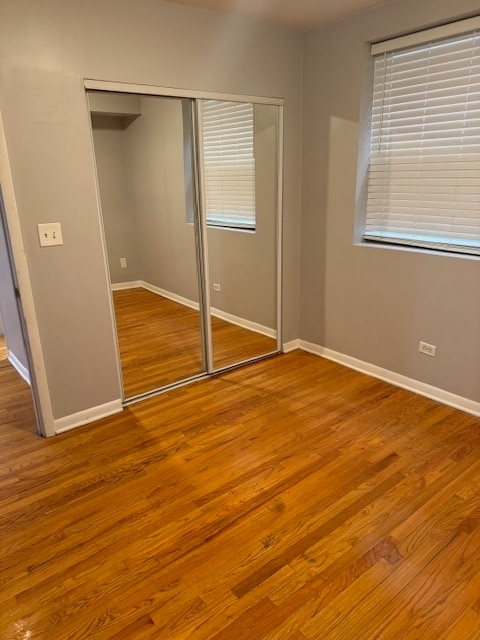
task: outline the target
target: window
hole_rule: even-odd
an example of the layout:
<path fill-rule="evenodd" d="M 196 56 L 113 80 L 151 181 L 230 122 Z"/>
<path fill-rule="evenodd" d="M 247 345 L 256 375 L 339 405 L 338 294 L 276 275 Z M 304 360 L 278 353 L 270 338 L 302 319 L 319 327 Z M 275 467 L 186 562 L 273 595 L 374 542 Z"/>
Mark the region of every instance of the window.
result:
<path fill-rule="evenodd" d="M 369 240 L 468 253 L 480 254 L 480 18 L 475 18 L 372 46 L 374 65 L 374 81 L 365 239 Z"/>
<path fill-rule="evenodd" d="M 255 171 L 254 148 L 254 105 L 249 103 L 209 100 L 203 100 L 203 121 L 202 130 L 204 162 L 206 216 L 207 224 L 232 228 L 255 229 Z"/>

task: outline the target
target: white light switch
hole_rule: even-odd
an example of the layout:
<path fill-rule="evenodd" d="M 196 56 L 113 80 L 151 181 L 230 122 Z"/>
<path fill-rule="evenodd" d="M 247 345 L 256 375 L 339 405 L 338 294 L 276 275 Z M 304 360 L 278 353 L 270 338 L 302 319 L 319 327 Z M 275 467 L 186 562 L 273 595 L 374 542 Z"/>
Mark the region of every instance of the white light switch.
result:
<path fill-rule="evenodd" d="M 44 247 L 51 246 L 63 245 L 63 241 L 61 227 L 60 223 L 46 223 L 42 224 L 37 224 L 40 243 L 40 246 Z"/>

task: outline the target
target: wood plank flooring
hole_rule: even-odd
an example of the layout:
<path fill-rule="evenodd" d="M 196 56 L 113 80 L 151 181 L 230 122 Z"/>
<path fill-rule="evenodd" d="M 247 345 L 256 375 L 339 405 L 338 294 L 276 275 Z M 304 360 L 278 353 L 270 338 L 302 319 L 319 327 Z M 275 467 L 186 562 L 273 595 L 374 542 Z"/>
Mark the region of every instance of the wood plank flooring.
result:
<path fill-rule="evenodd" d="M 174 382 L 199 374 L 203 371 L 200 317 L 198 312 L 142 288 L 114 291 L 113 295 L 125 397 L 131 397 Z"/>
<path fill-rule="evenodd" d="M 8 359 L 8 349 L 6 343 L 5 337 L 2 335 L 0 335 L 0 361 L 3 361 Z"/>
<path fill-rule="evenodd" d="M 17 437 L 20 441 L 24 434 L 38 435 L 38 431 L 30 387 L 21 377 L 8 360 L 8 351 L 4 337 L 0 335 L 0 462 L 2 458 L 1 449 L 5 436 L 9 443 Z"/>
<path fill-rule="evenodd" d="M 142 288 L 117 291 L 113 293 L 125 396 L 130 397 L 203 373 L 200 317 L 199 312 Z M 263 335 L 247 330 L 212 316 L 214 364 L 217 369 L 276 350 L 276 341 Z"/>
<path fill-rule="evenodd" d="M 348 640 L 395 639 L 473 640 L 480 637 L 480 420 L 312 355 L 297 351 L 179 389 L 129 407 L 121 414 L 46 441 L 26 432 L 19 436 L 12 422 L 2 426 L 0 491 L 0 638 L 7 640 L 181 640 Z"/>

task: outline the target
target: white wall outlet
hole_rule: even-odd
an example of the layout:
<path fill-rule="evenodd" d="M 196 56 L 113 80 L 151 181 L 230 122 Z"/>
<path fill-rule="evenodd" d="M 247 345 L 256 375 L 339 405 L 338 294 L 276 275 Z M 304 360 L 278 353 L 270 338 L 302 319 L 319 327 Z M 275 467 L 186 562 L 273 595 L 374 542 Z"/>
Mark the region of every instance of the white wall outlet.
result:
<path fill-rule="evenodd" d="M 127 259 L 123 257 L 121 258 L 120 259 L 120 266 L 123 270 L 123 268 L 127 268 Z"/>
<path fill-rule="evenodd" d="M 214 283 L 213 286 L 213 290 L 217 292 L 220 292 L 221 290 L 221 285 L 217 283 Z"/>
<path fill-rule="evenodd" d="M 435 357 L 437 348 L 436 346 L 432 345 L 422 341 L 420 341 L 419 346 L 419 352 L 429 356 L 431 357 Z"/>
<path fill-rule="evenodd" d="M 37 225 L 40 244 L 41 247 L 55 246 L 59 245 L 63 245 L 63 241 L 61 227 L 60 223 L 44 223 Z"/>

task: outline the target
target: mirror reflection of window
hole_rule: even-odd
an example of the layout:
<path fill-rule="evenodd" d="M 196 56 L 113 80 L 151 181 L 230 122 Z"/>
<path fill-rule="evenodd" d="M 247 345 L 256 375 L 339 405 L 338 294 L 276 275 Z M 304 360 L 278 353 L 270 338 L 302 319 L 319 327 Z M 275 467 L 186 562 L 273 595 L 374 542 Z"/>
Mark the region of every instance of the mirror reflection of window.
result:
<path fill-rule="evenodd" d="M 204 100 L 203 104 L 202 125 L 206 213 L 207 225 L 255 230 L 256 217 L 255 202 L 254 114 L 254 105 L 250 103 L 231 102 L 215 100 Z"/>
<path fill-rule="evenodd" d="M 210 305 L 212 336 L 213 366 L 216 370 L 277 351 L 277 269 L 278 123 L 278 108 L 270 105 L 206 100 L 202 104 L 202 141 L 204 165 Z"/>

